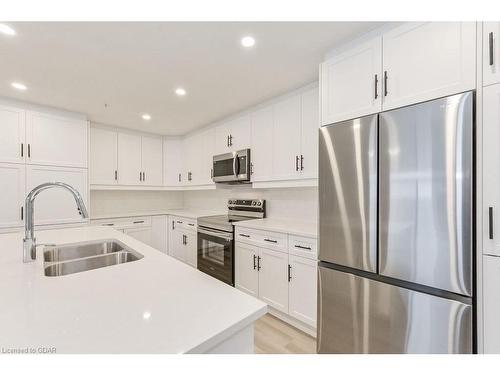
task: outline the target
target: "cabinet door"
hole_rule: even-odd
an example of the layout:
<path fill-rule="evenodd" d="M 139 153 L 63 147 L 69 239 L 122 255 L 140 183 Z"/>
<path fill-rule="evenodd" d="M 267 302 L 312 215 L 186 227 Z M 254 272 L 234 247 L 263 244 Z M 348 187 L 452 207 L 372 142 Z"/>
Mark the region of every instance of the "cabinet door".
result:
<path fill-rule="evenodd" d="M 142 159 L 143 184 L 151 186 L 161 186 L 163 181 L 162 172 L 163 174 L 163 150 L 162 139 L 158 137 L 152 137 L 142 136 Z"/>
<path fill-rule="evenodd" d="M 24 225 L 22 207 L 24 206 L 25 192 L 25 164 L 4 163 L 0 163 L 0 208 L 0 228 L 13 227 Z"/>
<path fill-rule="evenodd" d="M 34 218 L 35 224 L 58 224 L 80 222 L 86 221 L 78 213 L 75 201 L 71 193 L 61 188 L 51 188 L 40 193 L 37 198 L 34 205 Z M 88 200 L 87 169 L 31 165 L 26 167 L 26 191 L 29 192 L 35 187 L 43 183 L 50 182 L 63 182 L 69 184 L 80 193 L 88 210 Z"/>
<path fill-rule="evenodd" d="M 151 226 L 151 246 L 160 251 L 167 254 L 167 237 L 168 239 L 167 231 L 168 227 L 167 216 L 160 215 L 162 216 L 152 216 L 151 221 L 152 225 Z"/>
<path fill-rule="evenodd" d="M 187 256 L 186 247 L 184 243 L 185 235 L 184 231 L 182 231 L 178 229 L 174 230 L 173 243 L 172 251 L 170 255 L 179 260 L 185 263 L 187 262 Z"/>
<path fill-rule="evenodd" d="M 273 139 L 273 107 L 269 106 L 252 113 L 251 118 L 251 134 L 252 140 L 251 153 L 252 173 L 251 177 L 252 181 L 268 181 L 272 179 L 273 166 L 272 161 Z"/>
<path fill-rule="evenodd" d="M 236 242 L 235 247 L 235 287 L 255 297 L 258 297 L 258 279 L 259 275 L 256 266 L 258 252 L 258 248 Z"/>
<path fill-rule="evenodd" d="M 187 231 L 184 233 L 185 237 L 185 243 L 186 263 L 190 265 L 195 268 L 197 268 L 197 232 Z"/>
<path fill-rule="evenodd" d="M 25 111 L 18 108 L 0 105 L 0 162 L 15 163 L 24 163 L 26 154 L 25 129 Z"/>
<path fill-rule="evenodd" d="M 251 138 L 250 115 L 244 115 L 230 121 L 230 147 L 231 151 L 236 151 L 244 149 L 249 148 L 251 143 Z"/>
<path fill-rule="evenodd" d="M 383 108 L 385 110 L 446 96 L 475 88 L 476 40 L 476 24 L 472 22 L 410 22 L 383 35 L 383 69 L 387 74 L 386 84 L 384 89 Z"/>
<path fill-rule="evenodd" d="M 175 237 L 177 228 L 176 227 L 174 218 L 169 216 L 167 222 L 168 220 L 168 243 L 167 254 L 171 256 L 173 256 L 175 245 L 176 247 L 176 241 Z"/>
<path fill-rule="evenodd" d="M 198 162 L 200 163 L 199 174 L 199 183 L 202 185 L 210 185 L 215 183 L 212 180 L 213 157 L 215 153 L 215 130 L 213 127 L 202 132 L 201 137 L 201 145 L 203 154 L 201 158 Z"/>
<path fill-rule="evenodd" d="M 134 228 L 126 229 L 125 228 L 124 233 L 136 239 L 141 242 L 150 246 L 152 246 L 152 231 L 150 227 L 141 227 L 139 228 Z"/>
<path fill-rule="evenodd" d="M 500 300 L 499 296 L 500 284 L 500 258 L 493 256 L 483 256 L 483 284 L 484 314 L 483 312 L 484 320 L 483 324 L 484 328 L 484 354 L 500 354 Z"/>
<path fill-rule="evenodd" d="M 185 138 L 185 155 L 186 165 L 184 177 L 185 177 L 185 185 L 200 185 L 202 180 L 201 176 L 202 172 L 203 158 L 204 155 L 203 150 L 202 138 L 199 133 L 195 133 Z"/>
<path fill-rule="evenodd" d="M 86 121 L 43 113 L 27 111 L 27 122 L 26 141 L 29 146 L 27 162 L 31 164 L 46 165 L 87 168 L 87 149 L 88 125 Z"/>
<path fill-rule="evenodd" d="M 500 22 L 484 22 L 483 27 L 483 85 L 488 85 L 500 82 Z"/>
<path fill-rule="evenodd" d="M 362 44 L 337 55 L 321 64 L 320 69 L 321 103 L 321 125 L 326 125 L 379 112 L 381 108 L 382 78 L 382 38 L 375 38 L 370 41 Z"/>
<path fill-rule="evenodd" d="M 493 85 L 484 88 L 483 93 L 483 201 L 483 254 L 500 255 L 500 146 L 500 109 L 500 85 Z"/>
<path fill-rule="evenodd" d="M 289 273 L 289 314 L 293 317 L 300 320 L 309 325 L 314 327 L 316 326 L 317 306 L 317 261 L 312 259 L 289 255 L 289 264 L 290 268 Z"/>
<path fill-rule="evenodd" d="M 300 163 L 302 178 L 318 178 L 318 150 L 319 128 L 319 95 L 318 88 L 314 88 L 302 94 L 301 107 L 301 163 Z"/>
<path fill-rule="evenodd" d="M 222 154 L 227 153 L 231 151 L 231 147 L 229 145 L 229 136 L 231 132 L 230 123 L 226 122 L 222 123 L 215 128 L 215 154 Z"/>
<path fill-rule="evenodd" d="M 183 174 L 183 165 L 184 159 L 183 154 L 182 139 L 164 139 L 163 148 L 163 177 L 165 186 L 181 186 L 184 181 L 182 174 Z"/>
<path fill-rule="evenodd" d="M 142 165 L 141 162 L 141 136 L 128 133 L 118 133 L 118 180 L 120 185 L 140 185 L 142 181 L 141 182 L 140 174 Z"/>
<path fill-rule="evenodd" d="M 260 298 L 274 308 L 285 313 L 288 313 L 288 254 L 272 250 L 261 248 L 259 248 L 260 264 L 258 289 Z"/>
<path fill-rule="evenodd" d="M 293 179 L 299 178 L 300 153 L 301 143 L 301 99 L 300 95 L 296 95 L 275 104 L 274 109 L 273 146 L 272 153 L 273 173 L 274 179 L 280 180 Z"/>
<path fill-rule="evenodd" d="M 90 130 L 90 183 L 95 184 L 112 185 L 117 183 L 118 176 L 117 157 L 118 150 L 117 147 L 117 133 L 118 132 L 106 129 L 92 127 Z"/>

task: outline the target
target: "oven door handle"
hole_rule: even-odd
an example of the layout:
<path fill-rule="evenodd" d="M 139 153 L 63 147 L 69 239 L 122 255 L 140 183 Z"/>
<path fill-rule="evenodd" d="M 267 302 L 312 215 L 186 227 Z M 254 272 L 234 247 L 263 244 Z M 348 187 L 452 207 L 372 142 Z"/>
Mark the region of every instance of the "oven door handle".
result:
<path fill-rule="evenodd" d="M 199 227 L 198 229 L 198 233 L 204 234 L 216 237 L 225 239 L 225 240 L 229 241 L 233 240 L 233 237 L 232 233 L 223 232 L 208 230 Z"/>

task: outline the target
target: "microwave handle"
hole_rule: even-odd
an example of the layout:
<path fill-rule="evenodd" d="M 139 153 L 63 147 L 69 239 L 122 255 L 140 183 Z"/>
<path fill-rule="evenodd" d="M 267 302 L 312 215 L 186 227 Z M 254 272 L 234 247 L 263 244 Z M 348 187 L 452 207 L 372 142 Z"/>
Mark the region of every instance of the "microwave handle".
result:
<path fill-rule="evenodd" d="M 233 160 L 233 174 L 236 179 L 239 173 L 240 166 L 239 165 L 239 158 L 237 154 L 235 154 Z"/>

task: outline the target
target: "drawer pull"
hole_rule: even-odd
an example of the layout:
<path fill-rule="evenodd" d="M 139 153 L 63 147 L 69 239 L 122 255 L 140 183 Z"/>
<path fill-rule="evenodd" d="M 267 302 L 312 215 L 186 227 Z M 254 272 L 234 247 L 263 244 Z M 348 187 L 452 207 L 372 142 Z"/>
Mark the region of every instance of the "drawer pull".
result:
<path fill-rule="evenodd" d="M 311 247 L 309 247 L 298 245 L 293 246 L 296 248 L 307 250 L 312 250 Z"/>
<path fill-rule="evenodd" d="M 102 224 L 105 226 L 114 226 L 114 223 L 104 223 L 106 224 Z"/>
<path fill-rule="evenodd" d="M 196 224 L 190 223 L 187 224 L 190 226 L 194 226 Z"/>
<path fill-rule="evenodd" d="M 264 241 L 273 243 L 277 243 L 278 241 L 277 240 L 273 240 L 269 239 L 265 238 L 267 239 L 264 239 Z"/>
<path fill-rule="evenodd" d="M 137 221 L 133 221 L 133 224 L 137 224 L 144 223 L 144 220 L 141 220 Z"/>
<path fill-rule="evenodd" d="M 184 222 L 180 221 L 177 221 L 178 224 L 182 224 Z"/>
<path fill-rule="evenodd" d="M 246 237 L 246 238 L 250 238 L 250 235 L 240 233 L 239 236 Z"/>

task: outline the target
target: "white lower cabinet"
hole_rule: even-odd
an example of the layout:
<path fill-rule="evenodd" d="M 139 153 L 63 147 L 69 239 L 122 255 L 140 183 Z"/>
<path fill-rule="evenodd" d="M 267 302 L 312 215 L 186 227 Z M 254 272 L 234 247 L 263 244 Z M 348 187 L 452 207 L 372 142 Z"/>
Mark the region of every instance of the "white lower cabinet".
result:
<path fill-rule="evenodd" d="M 0 163 L 0 228 L 17 227 L 23 225 L 23 210 L 25 191 L 25 168 L 24 164 L 4 163 Z"/>
<path fill-rule="evenodd" d="M 195 220 L 179 217 L 172 216 L 168 218 L 168 254 L 173 257 L 196 268 L 197 268 L 197 232 Z"/>
<path fill-rule="evenodd" d="M 259 296 L 261 299 L 272 307 L 284 313 L 288 313 L 288 254 L 263 248 L 259 248 L 258 266 L 259 272 Z"/>
<path fill-rule="evenodd" d="M 484 329 L 484 354 L 500 354 L 500 300 L 499 296 L 500 284 L 500 257 L 492 256 L 483 256 L 483 287 Z"/>
<path fill-rule="evenodd" d="M 287 245 L 281 248 L 265 242 L 266 237 L 270 239 L 272 235 L 277 236 L 276 232 L 269 232 L 267 236 L 262 236 L 262 244 L 258 243 L 260 238 L 255 231 L 248 231 L 244 228 L 237 228 L 237 240 L 235 244 L 235 284 L 236 288 L 265 302 L 276 311 L 289 316 L 287 321 L 301 329 L 308 327 L 305 331 L 312 332 L 316 326 L 317 292 L 317 261 L 312 254 L 307 254 L 307 257 L 289 254 Z M 296 236 L 284 234 L 286 243 L 287 236 L 295 239 Z M 310 239 L 314 244 L 316 240 Z"/>
<path fill-rule="evenodd" d="M 290 280 L 289 287 L 289 314 L 295 318 L 303 321 L 312 326 L 316 326 L 317 307 L 317 261 L 297 256 L 289 255 L 289 276 Z"/>
<path fill-rule="evenodd" d="M 259 252 L 257 247 L 237 242 L 236 241 L 235 250 L 235 286 L 239 289 L 255 297 L 258 297 L 259 277 L 257 267 L 257 259 Z"/>

